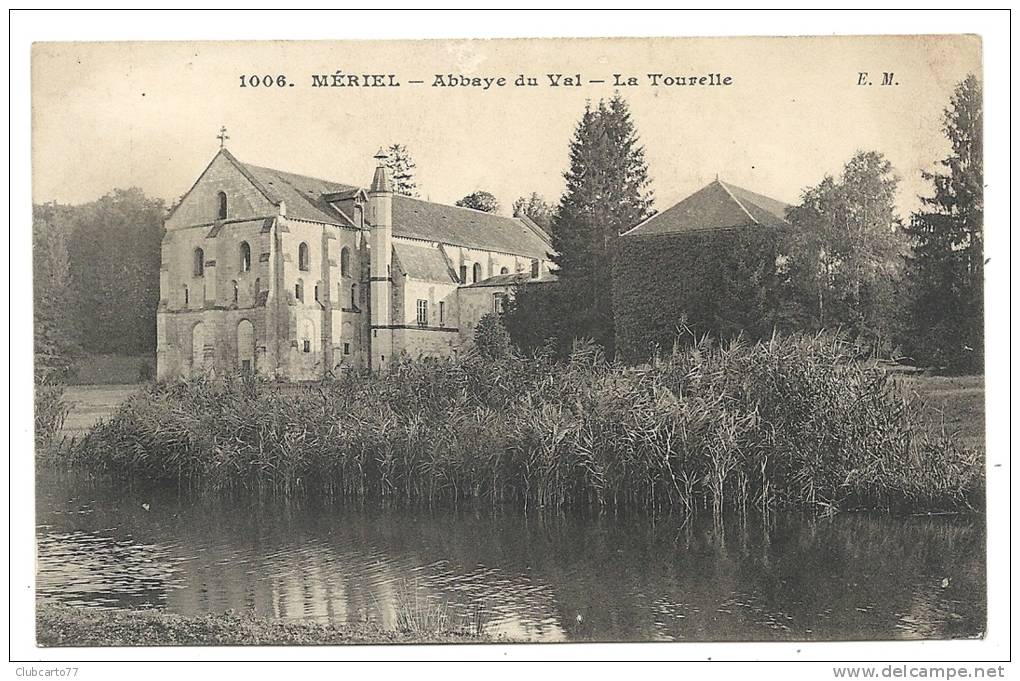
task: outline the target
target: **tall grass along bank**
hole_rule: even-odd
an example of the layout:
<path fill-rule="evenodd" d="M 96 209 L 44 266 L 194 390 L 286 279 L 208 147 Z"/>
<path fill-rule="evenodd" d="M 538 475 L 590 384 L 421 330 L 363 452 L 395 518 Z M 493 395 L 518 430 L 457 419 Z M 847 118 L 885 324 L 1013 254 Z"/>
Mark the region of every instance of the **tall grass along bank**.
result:
<path fill-rule="evenodd" d="M 885 372 L 856 361 L 852 348 L 837 338 L 797 336 L 752 344 L 737 341 L 719 347 L 706 341 L 659 358 L 652 366 L 630 368 L 606 361 L 596 347 L 578 344 L 567 363 L 503 352 L 497 357 L 478 355 L 402 362 L 388 373 L 297 387 L 232 376 L 157 384 L 131 400 L 62 455 L 61 462 L 93 472 L 175 483 L 208 490 L 290 495 L 304 493 L 383 502 L 454 504 L 470 500 L 532 508 L 590 507 L 688 512 L 806 507 L 826 511 L 856 508 L 945 510 L 977 507 L 984 493 L 981 454 L 964 448 Z"/>

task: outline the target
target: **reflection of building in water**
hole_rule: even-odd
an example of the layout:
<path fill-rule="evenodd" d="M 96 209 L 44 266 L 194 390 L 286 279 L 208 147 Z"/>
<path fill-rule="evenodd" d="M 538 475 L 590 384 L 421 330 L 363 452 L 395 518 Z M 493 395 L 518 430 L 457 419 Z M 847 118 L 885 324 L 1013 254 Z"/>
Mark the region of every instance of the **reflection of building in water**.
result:
<path fill-rule="evenodd" d="M 59 481 L 38 488 L 38 588 L 40 597 L 107 607 L 163 607 L 182 614 L 253 610 L 272 617 L 394 624 L 402 592 L 448 605 L 452 622 L 470 624 L 478 608 L 488 631 L 523 640 L 620 640 L 825 639 L 974 636 L 985 628 L 984 534 L 981 523 L 848 515 L 822 521 L 782 516 L 766 527 L 753 521 L 728 524 L 724 539 L 705 515 L 678 531 L 674 524 L 639 518 L 567 519 L 445 512 L 319 510 L 298 512 L 272 503 L 263 507 L 201 506 L 177 498 L 147 499 L 151 512 L 120 488 L 86 515 L 64 512 L 66 496 L 53 503 Z M 101 494 L 89 489 L 89 499 L 103 499 Z"/>
<path fill-rule="evenodd" d="M 528 575 L 477 566 L 461 567 L 448 560 L 431 560 L 411 546 L 388 545 L 384 551 L 356 536 L 334 536 L 330 542 L 308 535 L 261 538 L 257 550 L 223 552 L 222 544 L 216 551 L 194 550 L 195 558 L 188 562 L 186 587 L 170 593 L 166 606 L 173 611 L 188 613 L 215 613 L 230 609 L 252 610 L 267 617 L 291 619 L 312 619 L 324 622 L 349 623 L 375 620 L 384 626 L 395 626 L 401 604 L 444 605 L 454 626 L 470 625 L 478 613 L 487 631 L 523 640 L 565 640 L 552 590 L 548 585 L 534 582 Z"/>

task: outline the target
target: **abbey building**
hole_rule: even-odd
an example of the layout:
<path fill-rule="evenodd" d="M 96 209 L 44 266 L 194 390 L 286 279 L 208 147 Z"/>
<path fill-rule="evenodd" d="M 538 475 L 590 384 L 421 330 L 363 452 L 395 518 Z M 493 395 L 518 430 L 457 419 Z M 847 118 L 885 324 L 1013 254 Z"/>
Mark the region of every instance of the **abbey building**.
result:
<path fill-rule="evenodd" d="M 550 237 L 532 222 L 395 195 L 382 152 L 369 190 L 242 163 L 223 147 L 165 222 L 157 319 L 157 361 L 159 377 L 189 376 L 208 371 L 251 371 L 280 380 L 311 380 L 364 368 L 383 371 L 401 356 L 452 355 L 470 345 L 476 325 L 483 315 L 498 311 L 518 282 L 549 279 Z"/>

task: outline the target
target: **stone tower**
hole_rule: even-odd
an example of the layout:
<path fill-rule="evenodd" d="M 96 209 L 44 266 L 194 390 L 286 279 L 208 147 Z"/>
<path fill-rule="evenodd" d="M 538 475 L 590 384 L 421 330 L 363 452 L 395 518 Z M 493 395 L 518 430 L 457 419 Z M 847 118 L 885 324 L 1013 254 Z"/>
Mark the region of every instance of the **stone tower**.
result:
<path fill-rule="evenodd" d="M 381 148 L 376 155 L 377 165 L 367 201 L 367 218 L 371 228 L 370 261 L 370 319 L 371 329 L 370 340 L 371 346 L 370 365 L 373 370 L 385 371 L 393 361 L 393 326 L 391 318 L 392 302 L 392 186 L 389 169 L 386 165 L 387 156 Z"/>

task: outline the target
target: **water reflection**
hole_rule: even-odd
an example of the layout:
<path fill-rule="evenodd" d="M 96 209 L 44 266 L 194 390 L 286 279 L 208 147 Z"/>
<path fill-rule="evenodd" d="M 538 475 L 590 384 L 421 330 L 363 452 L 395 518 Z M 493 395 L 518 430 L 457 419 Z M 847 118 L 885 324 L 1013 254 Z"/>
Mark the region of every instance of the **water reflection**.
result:
<path fill-rule="evenodd" d="M 692 523 L 681 529 L 669 519 L 524 517 L 517 513 L 426 511 L 285 505 L 235 505 L 190 499 L 173 491 L 122 490 L 45 472 L 40 475 L 37 495 L 38 587 L 39 597 L 95 607 L 160 608 L 187 614 L 249 609 L 271 617 L 394 624 L 398 602 L 409 595 L 447 603 L 453 618 L 468 622 L 482 612 L 486 630 L 523 640 L 731 640 L 932 638 L 974 636 L 983 632 L 985 617 L 984 532 L 981 519 L 907 518 L 848 516 L 824 520 L 783 517 L 770 522 Z"/>

